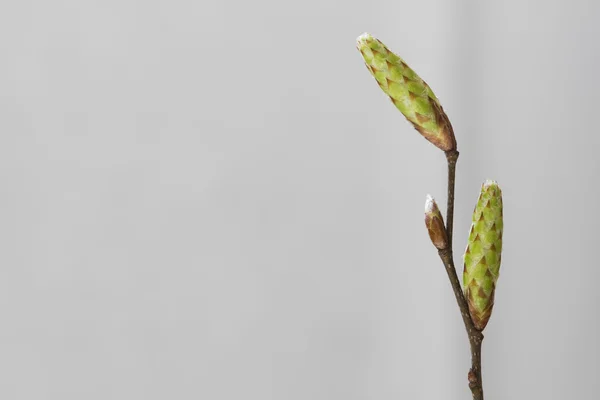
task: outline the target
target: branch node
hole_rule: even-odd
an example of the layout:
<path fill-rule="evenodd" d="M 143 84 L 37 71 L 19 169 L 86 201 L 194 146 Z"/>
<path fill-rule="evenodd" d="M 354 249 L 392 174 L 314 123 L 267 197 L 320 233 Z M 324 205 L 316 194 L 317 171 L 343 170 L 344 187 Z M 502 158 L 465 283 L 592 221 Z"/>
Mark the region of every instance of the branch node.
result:
<path fill-rule="evenodd" d="M 471 368 L 468 373 L 468 376 L 469 386 L 476 385 L 478 381 L 476 373 L 474 372 L 472 368 Z"/>
<path fill-rule="evenodd" d="M 456 150 L 448 150 L 450 151 L 446 151 L 445 153 L 448 163 L 455 164 L 456 164 L 457 160 L 459 156 L 459 152 Z"/>

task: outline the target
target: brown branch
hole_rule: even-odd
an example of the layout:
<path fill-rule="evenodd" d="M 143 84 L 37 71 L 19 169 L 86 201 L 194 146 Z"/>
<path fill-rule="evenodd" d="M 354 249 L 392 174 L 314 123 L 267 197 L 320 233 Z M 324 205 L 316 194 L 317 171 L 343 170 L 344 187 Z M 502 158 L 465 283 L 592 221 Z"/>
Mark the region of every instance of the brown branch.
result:
<path fill-rule="evenodd" d="M 468 375 L 469 383 L 469 388 L 471 389 L 473 400 L 484 400 L 483 387 L 482 383 L 481 368 L 481 352 L 483 336 L 482 334 L 480 338 L 474 337 L 470 337 L 471 357 L 472 366 L 470 370 Z"/>
<path fill-rule="evenodd" d="M 447 189 L 448 193 L 447 198 L 447 204 L 446 227 L 448 239 L 448 248 L 452 249 L 453 228 L 454 208 L 455 175 L 456 168 L 456 164 L 459 154 L 459 152 L 455 150 L 451 150 L 446 153 L 448 168 L 448 180 Z"/>
<path fill-rule="evenodd" d="M 440 258 L 443 262 L 451 284 L 467 333 L 470 344 L 471 356 L 471 361 L 472 365 L 468 375 L 469 385 L 474 400 L 484 400 L 483 393 L 481 370 L 481 351 L 483 335 L 474 325 L 470 315 L 467 301 L 463 293 L 461 285 L 457 275 L 453 259 L 452 244 L 454 205 L 455 178 L 456 164 L 459 154 L 456 150 L 446 152 L 448 167 L 448 200 L 447 205 L 446 228 L 448 240 L 448 248 L 439 251 Z"/>
<path fill-rule="evenodd" d="M 452 251 L 449 248 L 438 252 L 442 260 L 449 278 L 467 333 L 470 344 L 471 356 L 471 369 L 468 376 L 469 380 L 469 386 L 473 395 L 473 400 L 483 400 L 483 393 L 481 371 L 481 347 L 484 336 L 474 325 L 470 315 L 467 302 L 461 288 L 454 264 Z"/>

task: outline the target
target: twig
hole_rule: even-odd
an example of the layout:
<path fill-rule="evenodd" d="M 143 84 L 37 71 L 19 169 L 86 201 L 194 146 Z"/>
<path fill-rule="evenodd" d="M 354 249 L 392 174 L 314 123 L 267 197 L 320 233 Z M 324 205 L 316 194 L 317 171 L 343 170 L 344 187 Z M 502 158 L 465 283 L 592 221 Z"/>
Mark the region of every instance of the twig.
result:
<path fill-rule="evenodd" d="M 446 227 L 448 239 L 448 248 L 452 249 L 453 228 L 454 206 L 455 177 L 456 164 L 459 154 L 459 152 L 455 150 L 450 151 L 446 152 L 447 161 L 448 165 L 448 180 L 447 189 L 448 193 L 447 200 L 447 204 Z"/>
<path fill-rule="evenodd" d="M 456 150 L 446 152 L 448 167 L 448 200 L 447 205 L 446 228 L 448 240 L 448 245 L 447 249 L 438 251 L 444 265 L 454 292 L 456 300 L 460 310 L 470 344 L 471 356 L 471 368 L 468 375 L 469 385 L 474 400 L 484 400 L 483 393 L 481 370 L 481 350 L 483 338 L 483 334 L 474 325 L 470 315 L 468 305 L 459 281 L 453 259 L 452 244 L 454 205 L 455 178 L 456 164 L 459 154 Z"/>

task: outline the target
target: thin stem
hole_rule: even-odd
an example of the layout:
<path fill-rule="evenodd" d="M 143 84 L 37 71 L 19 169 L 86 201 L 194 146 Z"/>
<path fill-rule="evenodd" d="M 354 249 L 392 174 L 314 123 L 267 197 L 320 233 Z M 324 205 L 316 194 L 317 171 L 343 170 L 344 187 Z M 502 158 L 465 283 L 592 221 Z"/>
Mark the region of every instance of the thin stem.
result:
<path fill-rule="evenodd" d="M 470 341 L 474 338 L 479 340 L 483 340 L 483 334 L 475 327 L 471 318 L 467 302 L 462 290 L 456 271 L 453 259 L 453 255 L 451 250 L 447 249 L 445 250 L 440 250 L 439 255 L 442 260 L 451 283 L 454 294 L 461 313 L 462 318 Z"/>
<path fill-rule="evenodd" d="M 456 298 L 467 333 L 470 345 L 471 357 L 471 361 L 472 365 L 468 375 L 469 385 L 474 400 L 484 400 L 482 383 L 481 366 L 481 351 L 483 338 L 483 334 L 475 327 L 470 315 L 467 301 L 463 293 L 461 285 L 457 275 L 453 259 L 452 243 L 454 208 L 455 174 L 456 170 L 456 164 L 459 154 L 456 150 L 446 152 L 448 167 L 448 200 L 447 205 L 446 228 L 448 240 L 448 247 L 444 250 L 439 250 L 439 255 L 443 262 Z"/>
<path fill-rule="evenodd" d="M 479 340 L 470 338 L 471 358 L 472 366 L 468 374 L 469 386 L 472 392 L 473 400 L 484 400 L 484 399 L 481 370 L 481 352 L 483 336 Z"/>
<path fill-rule="evenodd" d="M 447 189 L 448 193 L 447 200 L 447 204 L 446 227 L 448 239 L 448 247 L 452 249 L 453 228 L 454 208 L 455 177 L 456 168 L 456 164 L 459 154 L 459 152 L 455 150 L 447 151 L 446 154 L 448 165 L 448 182 Z"/>

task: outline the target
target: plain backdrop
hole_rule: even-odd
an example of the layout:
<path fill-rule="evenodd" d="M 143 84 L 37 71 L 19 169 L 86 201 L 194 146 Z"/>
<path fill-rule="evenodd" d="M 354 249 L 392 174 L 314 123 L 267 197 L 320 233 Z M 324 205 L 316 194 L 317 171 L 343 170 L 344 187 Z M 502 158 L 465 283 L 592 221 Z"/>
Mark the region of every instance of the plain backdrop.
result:
<path fill-rule="evenodd" d="M 467 399 L 468 343 L 448 280 L 422 223 L 425 194 L 431 193 L 445 210 L 445 157 L 407 124 L 369 75 L 355 46 L 355 38 L 367 30 L 395 50 L 433 87 L 453 123 L 461 155 L 458 163 L 455 250 L 459 272 L 472 210 L 483 180 L 495 178 L 503 188 L 505 224 L 504 253 L 493 316 L 485 332 L 483 368 L 486 399 L 594 399 L 600 389 L 600 306 L 598 248 L 600 56 L 597 1 L 500 1 L 182 0 L 160 1 L 112 0 L 3 1 L 0 16 L 0 398 L 10 400 L 146 399 L 259 400 Z"/>

